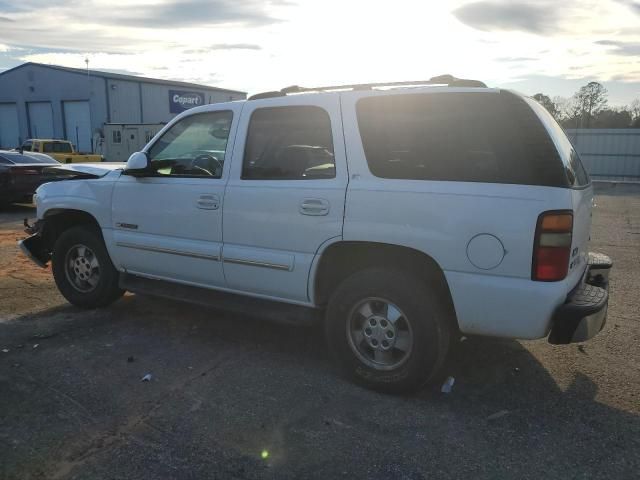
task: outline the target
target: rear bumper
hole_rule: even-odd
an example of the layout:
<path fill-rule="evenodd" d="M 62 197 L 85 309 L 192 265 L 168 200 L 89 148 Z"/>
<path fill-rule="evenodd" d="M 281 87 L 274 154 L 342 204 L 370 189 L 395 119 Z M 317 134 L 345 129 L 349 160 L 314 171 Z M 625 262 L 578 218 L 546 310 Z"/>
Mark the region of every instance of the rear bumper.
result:
<path fill-rule="evenodd" d="M 564 344 L 582 342 L 592 338 L 603 329 L 606 322 L 609 297 L 608 293 L 609 273 L 612 266 L 612 260 L 604 254 L 590 253 L 588 266 L 583 280 L 569 295 L 565 303 L 559 306 L 554 312 L 551 331 L 548 338 L 549 343 L 556 344 Z"/>

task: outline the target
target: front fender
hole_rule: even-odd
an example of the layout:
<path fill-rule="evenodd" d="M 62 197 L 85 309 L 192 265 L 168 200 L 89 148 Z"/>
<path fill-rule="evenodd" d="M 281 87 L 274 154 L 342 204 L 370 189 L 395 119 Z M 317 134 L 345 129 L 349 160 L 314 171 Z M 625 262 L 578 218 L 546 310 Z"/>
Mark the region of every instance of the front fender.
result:
<path fill-rule="evenodd" d="M 68 210 L 82 211 L 94 217 L 101 228 L 111 228 L 111 205 L 114 182 L 103 179 L 69 180 L 44 184 L 36 190 L 37 218 L 41 219 Z"/>

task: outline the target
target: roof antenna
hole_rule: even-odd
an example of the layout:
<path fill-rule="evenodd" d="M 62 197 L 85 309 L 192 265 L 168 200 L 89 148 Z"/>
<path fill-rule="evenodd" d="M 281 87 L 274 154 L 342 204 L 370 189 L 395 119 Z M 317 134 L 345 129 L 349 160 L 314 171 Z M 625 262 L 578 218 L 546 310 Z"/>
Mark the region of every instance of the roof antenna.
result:
<path fill-rule="evenodd" d="M 89 59 L 87 56 L 84 60 L 85 64 L 86 64 L 87 72 L 87 76 L 89 79 Z"/>

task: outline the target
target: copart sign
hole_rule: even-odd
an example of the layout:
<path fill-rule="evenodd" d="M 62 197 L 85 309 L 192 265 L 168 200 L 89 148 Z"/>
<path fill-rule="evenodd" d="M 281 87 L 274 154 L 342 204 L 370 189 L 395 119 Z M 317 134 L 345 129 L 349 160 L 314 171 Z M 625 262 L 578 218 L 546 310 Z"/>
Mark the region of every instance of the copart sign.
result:
<path fill-rule="evenodd" d="M 179 113 L 197 106 L 204 105 L 205 101 L 203 93 L 185 91 L 169 90 L 169 97 L 170 113 Z"/>

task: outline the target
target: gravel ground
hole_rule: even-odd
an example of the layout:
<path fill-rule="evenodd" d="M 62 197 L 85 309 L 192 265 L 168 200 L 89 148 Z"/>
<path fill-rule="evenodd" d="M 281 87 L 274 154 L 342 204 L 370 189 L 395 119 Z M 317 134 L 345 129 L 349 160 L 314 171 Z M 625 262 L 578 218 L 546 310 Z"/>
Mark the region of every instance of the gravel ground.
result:
<path fill-rule="evenodd" d="M 591 249 L 605 252 L 614 258 L 608 324 L 600 335 L 583 345 L 551 346 L 544 340 L 527 342 L 472 338 L 459 344 L 446 368 L 456 381 L 451 394 L 442 394 L 436 386 L 410 397 L 384 395 L 359 388 L 338 377 L 329 364 L 319 329 L 288 327 L 176 303 L 128 295 L 106 310 L 83 311 L 66 304 L 55 288 L 49 270 L 40 270 L 19 254 L 14 241 L 22 236 L 20 218 L 35 215 L 31 207 L 15 207 L 0 214 L 0 334 L 0 355 L 0 477 L 4 479 L 63 478 L 155 479 L 354 478 L 381 479 L 496 478 L 638 478 L 640 459 L 640 347 L 638 292 L 640 288 L 640 186 L 607 185 L 598 187 Z M 146 373 L 152 374 L 151 382 L 140 382 Z"/>

